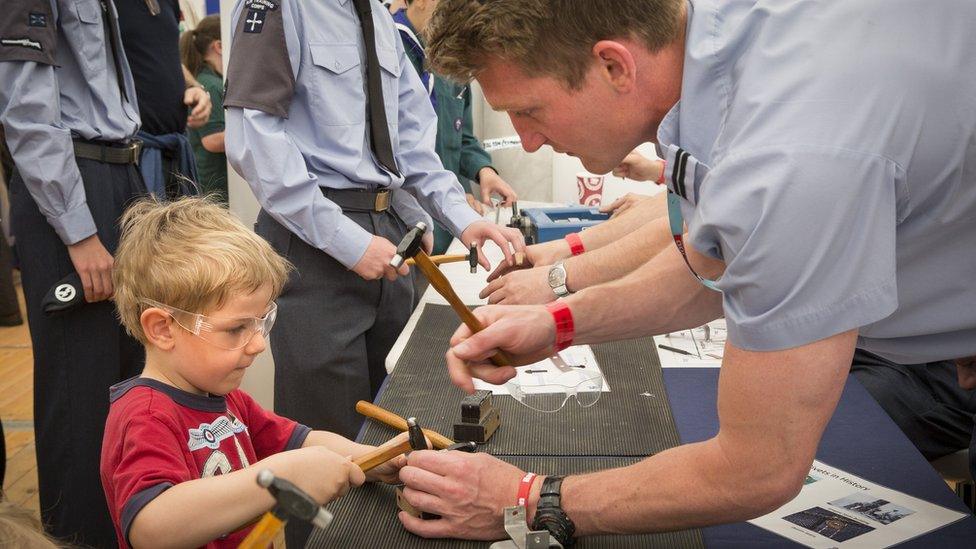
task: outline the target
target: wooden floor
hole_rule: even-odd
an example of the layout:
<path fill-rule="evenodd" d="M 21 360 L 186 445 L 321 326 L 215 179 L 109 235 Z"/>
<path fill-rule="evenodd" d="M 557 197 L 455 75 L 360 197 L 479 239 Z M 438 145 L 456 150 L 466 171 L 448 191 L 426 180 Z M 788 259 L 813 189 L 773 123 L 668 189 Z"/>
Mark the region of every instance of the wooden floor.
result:
<path fill-rule="evenodd" d="M 39 513 L 33 422 L 33 377 L 32 373 L 33 359 L 27 322 L 17 327 L 0 327 L 0 410 L 6 442 L 7 466 L 3 489 L 8 500 Z M 18 288 L 22 312 L 24 308 L 22 292 Z"/>

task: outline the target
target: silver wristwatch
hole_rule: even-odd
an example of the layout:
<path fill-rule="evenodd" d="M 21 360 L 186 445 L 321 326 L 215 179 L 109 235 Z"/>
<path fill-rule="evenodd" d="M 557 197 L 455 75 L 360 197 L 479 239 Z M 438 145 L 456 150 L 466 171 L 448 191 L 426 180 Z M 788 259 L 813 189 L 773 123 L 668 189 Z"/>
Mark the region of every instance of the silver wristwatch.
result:
<path fill-rule="evenodd" d="M 565 297 L 571 293 L 566 285 L 567 275 L 565 268 L 562 261 L 557 261 L 550 269 L 548 275 L 548 282 L 550 287 L 558 298 Z"/>

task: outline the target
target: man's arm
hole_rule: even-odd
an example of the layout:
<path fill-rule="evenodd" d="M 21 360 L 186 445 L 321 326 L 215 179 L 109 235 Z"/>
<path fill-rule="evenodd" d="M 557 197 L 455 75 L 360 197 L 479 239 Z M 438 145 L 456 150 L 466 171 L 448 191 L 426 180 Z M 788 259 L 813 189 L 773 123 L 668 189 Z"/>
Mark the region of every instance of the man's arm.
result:
<path fill-rule="evenodd" d="M 603 247 L 563 260 L 567 276 L 566 284 L 569 290 L 574 292 L 623 277 L 646 263 L 673 242 L 666 216 L 645 222 L 631 233 Z M 548 283 L 549 265 L 545 265 L 528 269 L 512 270 L 500 277 L 490 276 L 489 283 L 480 293 L 480 297 L 487 298 L 490 304 L 529 304 L 548 303 L 556 298 Z M 638 212 L 622 214 L 637 218 Z M 657 199 L 650 199 L 642 202 L 651 202 Z M 594 229 L 588 229 L 584 234 Z"/>
<path fill-rule="evenodd" d="M 838 402 L 848 374 L 857 334 L 854 330 L 793 349 L 771 352 L 750 352 L 728 344 L 721 372 L 718 394 L 719 434 L 707 441 L 676 447 L 627 468 L 568 478 L 563 485 L 564 509 L 577 525 L 578 535 L 674 530 L 747 520 L 771 512 L 793 498 L 798 492 L 814 458 L 822 433 Z"/>
<path fill-rule="evenodd" d="M 21 35 L 28 32 L 40 46 L 40 51 L 30 48 L 4 47 L 0 54 L 0 120 L 5 128 L 6 141 L 26 188 L 51 226 L 67 247 L 73 265 L 81 278 L 87 302 L 106 300 L 113 292 L 111 277 L 112 257 L 98 238 L 96 226 L 88 206 L 83 182 L 75 160 L 71 132 L 62 124 L 60 97 L 54 65 L 55 50 L 57 46 L 54 5 L 46 0 L 32 0 L 27 9 L 48 15 L 49 26 L 27 28 L 26 22 L 7 20 L 5 24 L 23 24 L 24 28 L 0 28 L 0 32 Z"/>
<path fill-rule="evenodd" d="M 856 331 L 849 331 L 798 348 L 772 352 L 751 352 L 728 345 L 718 391 L 719 434 L 709 440 L 673 448 L 628 467 L 566 478 L 562 488 L 562 507 L 575 524 L 577 535 L 668 531 L 751 519 L 772 511 L 791 499 L 799 490 L 813 460 L 819 440 L 843 390 L 856 340 Z M 492 457 L 419 452 L 409 455 L 408 464 L 401 472 L 407 501 L 419 509 L 440 514 L 442 520 L 424 521 L 401 512 L 400 519 L 407 529 L 421 536 L 493 539 L 503 536 L 501 510 L 515 502 L 515 492 L 523 472 Z M 530 522 L 534 515 L 540 484 L 537 480 L 528 504 Z"/>

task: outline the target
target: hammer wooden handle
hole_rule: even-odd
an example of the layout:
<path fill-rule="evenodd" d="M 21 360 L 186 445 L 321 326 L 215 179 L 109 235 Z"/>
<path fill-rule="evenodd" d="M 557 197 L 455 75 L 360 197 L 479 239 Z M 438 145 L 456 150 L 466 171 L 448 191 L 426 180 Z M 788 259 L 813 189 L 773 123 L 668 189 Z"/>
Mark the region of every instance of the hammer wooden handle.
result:
<path fill-rule="evenodd" d="M 429 258 L 435 265 L 439 265 L 447 263 L 459 262 L 468 260 L 468 255 L 436 255 L 434 256 L 429 256 Z M 411 265 L 415 265 L 417 261 L 413 258 L 406 259 L 406 264 Z"/>
<path fill-rule="evenodd" d="M 356 405 L 356 411 L 365 417 L 373 419 L 400 431 L 406 431 L 408 427 L 405 419 L 398 415 L 383 408 L 369 402 L 360 400 Z M 454 444 L 454 441 L 432 430 L 424 429 L 422 430 L 435 449 L 444 449 Z"/>
<path fill-rule="evenodd" d="M 415 257 L 416 265 L 428 279 L 431 285 L 445 298 L 461 319 L 474 334 L 485 328 L 467 306 L 462 302 L 445 276 L 426 253 L 420 251 Z M 512 363 L 502 351 L 498 351 L 490 360 L 497 366 L 507 366 Z"/>
<path fill-rule="evenodd" d="M 393 446 L 381 446 L 354 459 L 353 462 L 361 468 L 364 473 L 400 455 L 412 450 L 409 439 Z"/>

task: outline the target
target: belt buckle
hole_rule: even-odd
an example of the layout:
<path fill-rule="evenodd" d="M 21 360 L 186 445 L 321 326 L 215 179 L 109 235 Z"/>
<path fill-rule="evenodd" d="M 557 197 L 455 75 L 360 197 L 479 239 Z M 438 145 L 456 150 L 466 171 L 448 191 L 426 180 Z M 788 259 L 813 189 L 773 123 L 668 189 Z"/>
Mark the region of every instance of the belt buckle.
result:
<path fill-rule="evenodd" d="M 385 190 L 378 193 L 377 192 L 374 207 L 375 211 L 380 212 L 386 211 L 389 207 L 390 201 L 390 190 Z"/>
<path fill-rule="evenodd" d="M 128 149 L 132 154 L 132 164 L 138 165 L 141 158 L 141 151 L 143 146 L 143 142 L 138 139 L 134 139 L 128 143 Z"/>

